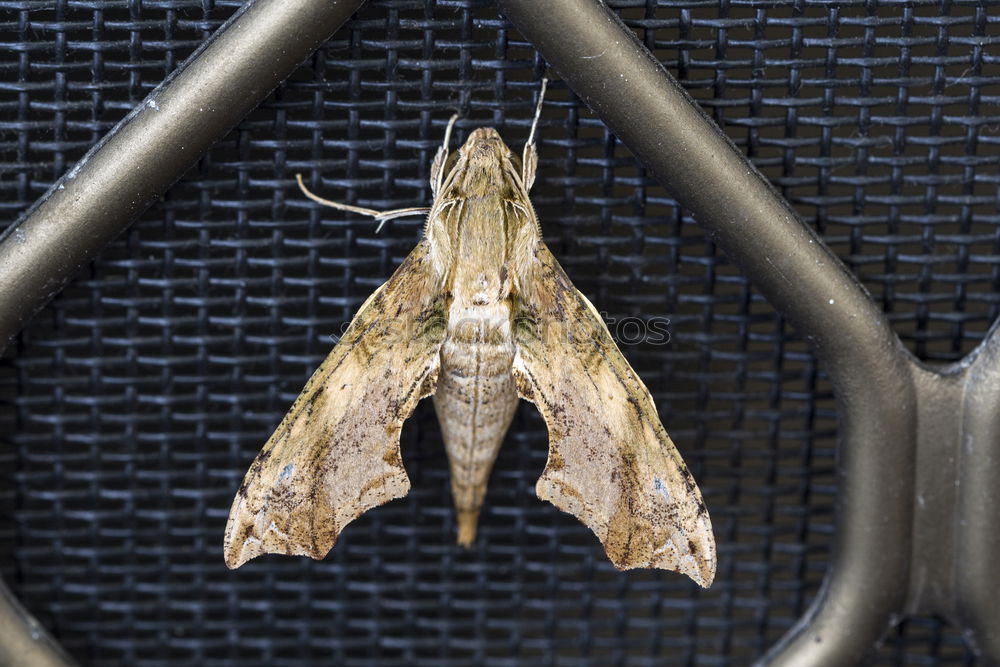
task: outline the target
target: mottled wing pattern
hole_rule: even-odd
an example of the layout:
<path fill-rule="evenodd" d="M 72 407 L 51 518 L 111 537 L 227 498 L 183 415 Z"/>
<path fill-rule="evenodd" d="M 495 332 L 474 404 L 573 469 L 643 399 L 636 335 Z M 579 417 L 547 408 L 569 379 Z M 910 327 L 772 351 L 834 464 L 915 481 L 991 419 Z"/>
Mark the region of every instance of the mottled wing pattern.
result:
<path fill-rule="evenodd" d="M 447 309 L 446 298 L 437 293 L 426 240 L 416 247 L 388 281 L 363 304 L 344 336 L 310 380 L 251 466 L 232 505 L 224 541 L 225 561 L 231 569 L 262 553 L 305 555 L 319 559 L 327 554 L 343 527 L 369 509 L 407 494 L 410 484 L 399 454 L 399 434 L 403 423 L 420 399 L 434 391 Z"/>
<path fill-rule="evenodd" d="M 550 441 L 548 462 L 536 487 L 537 496 L 576 516 L 597 534 L 613 564 L 620 569 L 653 567 L 683 572 L 703 587 L 712 584 L 716 567 L 715 544 L 710 519 L 698 487 L 662 425 L 649 392 L 621 354 L 596 310 L 574 287 L 547 247 L 539 240 L 532 264 L 532 279 L 527 281 L 515 327 L 516 356 L 513 368 L 520 396 L 536 404 L 546 421 Z"/>

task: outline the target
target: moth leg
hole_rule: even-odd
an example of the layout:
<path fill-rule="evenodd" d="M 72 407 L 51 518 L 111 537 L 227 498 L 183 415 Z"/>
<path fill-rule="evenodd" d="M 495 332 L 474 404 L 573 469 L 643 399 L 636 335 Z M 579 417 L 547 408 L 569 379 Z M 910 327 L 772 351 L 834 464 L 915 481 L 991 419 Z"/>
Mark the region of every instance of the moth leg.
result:
<path fill-rule="evenodd" d="M 523 150 L 522 161 L 522 181 L 526 190 L 530 190 L 535 178 L 538 158 L 534 138 L 542 110 L 547 84 L 547 77 L 543 77 L 541 81 L 541 85 L 534 116 L 528 138 Z"/>
<path fill-rule="evenodd" d="M 450 142 L 450 138 L 453 128 L 460 115 L 456 114 L 449 119 L 442 145 L 437 152 L 431 167 L 431 178 L 430 183 L 432 190 L 432 196 L 436 197 L 437 194 L 440 189 L 444 179 L 444 169 L 448 154 L 448 146 Z"/>
<path fill-rule="evenodd" d="M 300 189 L 306 197 L 322 205 L 375 218 L 379 223 L 376 229 L 376 233 L 380 231 L 385 222 L 393 219 L 415 215 L 426 215 L 431 209 L 427 207 L 413 207 L 383 211 L 350 205 L 325 199 L 311 192 L 305 185 L 301 174 L 296 174 L 297 183 Z"/>

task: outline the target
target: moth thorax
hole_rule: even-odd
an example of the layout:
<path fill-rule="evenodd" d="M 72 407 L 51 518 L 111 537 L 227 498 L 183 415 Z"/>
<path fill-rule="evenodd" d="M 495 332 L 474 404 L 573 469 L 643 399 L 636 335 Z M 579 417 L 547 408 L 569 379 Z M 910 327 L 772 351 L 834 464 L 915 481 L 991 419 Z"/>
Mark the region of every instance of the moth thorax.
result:
<path fill-rule="evenodd" d="M 471 300 L 473 305 L 480 306 L 489 304 L 499 300 L 499 286 L 491 283 L 497 283 L 500 281 L 492 281 L 488 280 L 485 273 L 480 273 L 473 282 L 473 291 Z"/>
<path fill-rule="evenodd" d="M 465 305 L 455 302 L 451 307 L 448 324 L 448 338 L 457 342 L 503 346 L 509 345 L 511 338 L 511 329 L 510 310 L 506 303 L 495 303 L 488 306 L 479 306 Z"/>
<path fill-rule="evenodd" d="M 496 304 L 507 299 L 510 289 L 510 282 L 504 265 L 497 266 L 495 262 L 487 260 L 482 262 L 477 267 L 466 267 L 458 265 L 453 286 L 453 293 L 455 300 L 465 306 L 472 306 L 481 307 Z M 499 248 L 494 248 L 483 255 L 493 252 L 500 252 Z"/>

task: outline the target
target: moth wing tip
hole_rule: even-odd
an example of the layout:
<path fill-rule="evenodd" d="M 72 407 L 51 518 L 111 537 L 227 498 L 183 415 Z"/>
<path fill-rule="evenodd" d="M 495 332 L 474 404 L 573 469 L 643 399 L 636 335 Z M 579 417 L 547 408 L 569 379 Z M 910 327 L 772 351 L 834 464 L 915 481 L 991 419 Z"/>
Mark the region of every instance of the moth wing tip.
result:
<path fill-rule="evenodd" d="M 236 525 L 237 519 L 235 511 L 229 518 L 224 536 L 223 545 L 223 553 L 224 561 L 228 569 L 232 570 L 236 569 L 246 562 L 250 558 L 243 558 L 242 553 L 243 549 L 236 546 L 234 536 L 239 526 Z"/>
<path fill-rule="evenodd" d="M 698 535 L 692 540 L 694 549 L 681 555 L 675 552 L 665 553 L 660 559 L 653 559 L 644 567 L 649 567 L 673 571 L 686 576 L 703 588 L 710 588 L 715 578 L 717 563 L 715 548 L 714 537 L 710 532 L 706 535 Z"/>
<path fill-rule="evenodd" d="M 225 556 L 225 563 L 228 569 L 234 570 L 242 566 L 248 559 L 237 556 L 227 553 Z"/>
<path fill-rule="evenodd" d="M 237 532 L 241 532 L 246 529 L 242 525 L 235 527 L 239 530 L 227 530 L 224 542 L 224 559 L 227 567 L 231 570 L 237 569 L 250 560 L 264 552 L 261 548 L 260 541 L 252 534 L 248 535 L 241 541 L 234 540 L 233 537 Z"/>
<path fill-rule="evenodd" d="M 692 573 L 684 572 L 705 589 L 711 586 L 715 578 L 717 566 L 717 551 L 714 533 L 707 513 L 698 520 L 695 541 L 696 550 L 693 556 L 695 566 L 691 571 L 696 572 L 698 576 Z"/>
<path fill-rule="evenodd" d="M 697 583 L 703 588 L 710 588 L 714 581 L 716 572 L 716 564 L 714 560 L 713 561 L 704 563 L 703 564 L 700 578 L 696 578 L 692 577 L 696 583 Z"/>
<path fill-rule="evenodd" d="M 687 576 L 701 587 L 706 589 L 710 587 L 714 581 L 716 570 L 716 562 L 714 558 L 710 558 L 687 556 L 681 562 L 677 564 L 676 571 Z"/>
<path fill-rule="evenodd" d="M 336 541 L 336 535 L 331 535 L 328 544 L 297 543 L 290 540 L 285 535 L 277 539 L 272 531 L 262 540 L 253 534 L 248 535 L 240 544 L 230 543 L 228 536 L 224 547 L 224 559 L 227 567 L 232 570 L 239 568 L 247 562 L 263 554 L 292 555 L 307 556 L 314 560 L 322 560 L 326 557 Z"/>
<path fill-rule="evenodd" d="M 227 543 L 224 548 L 224 557 L 225 563 L 228 569 L 233 570 L 237 569 L 247 562 L 261 553 L 259 549 L 248 552 L 248 545 L 245 543 L 237 548 Z"/>
<path fill-rule="evenodd" d="M 714 557 L 708 558 L 686 555 L 679 560 L 673 559 L 658 559 L 652 558 L 646 561 L 629 561 L 619 556 L 615 556 L 606 550 L 606 554 L 613 565 L 618 571 L 626 571 L 636 569 L 659 569 L 678 573 L 688 577 L 702 588 L 709 588 L 713 583 L 716 572 L 716 561 Z"/>

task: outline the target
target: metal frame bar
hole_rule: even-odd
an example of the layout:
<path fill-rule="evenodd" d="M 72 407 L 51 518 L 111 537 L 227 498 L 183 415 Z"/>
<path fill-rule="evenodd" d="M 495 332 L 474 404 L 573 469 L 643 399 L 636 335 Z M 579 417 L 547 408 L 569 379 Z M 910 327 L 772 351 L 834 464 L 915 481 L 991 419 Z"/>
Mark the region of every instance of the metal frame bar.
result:
<path fill-rule="evenodd" d="M 23 326 L 89 262 L 204 154 L 211 146 L 233 128 L 362 6 L 363 0 L 249 0 L 186 61 L 138 105 L 0 237 L 0 353 Z M 0 664 L 65 665 L 73 664 L 35 620 L 8 593 L 0 581 Z"/>
<path fill-rule="evenodd" d="M 964 628 L 987 665 L 1000 664 L 1000 610 L 987 583 L 1000 581 L 1000 410 L 1000 326 L 995 326 L 977 350 L 960 363 L 937 369 L 920 364 L 906 351 L 864 288 L 634 36 L 599 0 L 497 0 L 507 17 L 735 262 L 813 347 L 833 381 L 840 414 L 837 525 L 829 568 L 820 593 L 800 622 L 760 660 L 763 665 L 856 665 L 900 614 L 916 611 L 941 612 Z M 247 5 L 41 199 L 31 211 L 0 238 L 0 342 L 9 340 L 44 303 L 209 147 L 231 128 L 364 1 L 258 0 Z M 0 644 L 15 640 L 11 632 L 0 631 Z M 945 452 L 957 462 L 950 468 L 940 462 Z M 921 508 L 917 497 L 936 498 Z"/>
<path fill-rule="evenodd" d="M 19 602 L 5 584 L 0 580 L 0 665 L 36 667 L 64 667 L 75 664 L 57 643 Z"/>
<path fill-rule="evenodd" d="M 364 0 L 252 0 L 239 9 L 219 30 L 115 127 L 0 237 L 0 349 L 5 346 L 24 324 L 208 150 L 252 110 L 360 7 Z"/>
<path fill-rule="evenodd" d="M 915 611 L 944 614 L 963 628 L 987 665 L 1000 662 L 1000 606 L 989 583 L 1000 581 L 1000 488 L 1000 324 L 995 326 L 979 348 L 958 364 L 933 369 L 912 358 L 861 284 L 805 224 L 621 21 L 598 0 L 497 0 L 508 18 L 694 218 L 812 347 L 832 379 L 839 411 L 839 443 L 837 521 L 830 562 L 821 591 L 801 620 L 760 661 L 762 665 L 856 665 L 900 616 Z"/>

